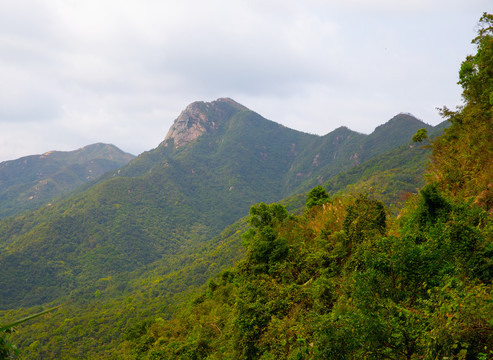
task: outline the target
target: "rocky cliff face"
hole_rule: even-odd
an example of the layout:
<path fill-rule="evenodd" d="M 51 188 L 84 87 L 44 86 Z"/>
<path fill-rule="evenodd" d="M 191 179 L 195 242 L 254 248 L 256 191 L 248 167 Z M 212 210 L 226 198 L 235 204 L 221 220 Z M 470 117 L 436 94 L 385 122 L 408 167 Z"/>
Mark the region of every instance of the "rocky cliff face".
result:
<path fill-rule="evenodd" d="M 228 98 L 221 98 L 212 102 L 195 102 L 189 105 L 178 117 L 174 122 L 167 134 L 164 141 L 164 145 L 168 146 L 172 139 L 175 148 L 186 145 L 199 137 L 206 132 L 214 129 L 218 126 L 220 121 L 226 117 L 232 110 L 236 111 L 241 110 L 247 110 L 247 108 Z"/>

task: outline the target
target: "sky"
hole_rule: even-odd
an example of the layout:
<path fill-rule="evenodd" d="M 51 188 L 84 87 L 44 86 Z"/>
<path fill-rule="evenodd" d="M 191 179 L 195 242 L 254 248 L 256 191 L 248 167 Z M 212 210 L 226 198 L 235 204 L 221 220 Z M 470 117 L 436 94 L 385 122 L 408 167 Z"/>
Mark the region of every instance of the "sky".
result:
<path fill-rule="evenodd" d="M 195 101 L 211 101 L 223 97 L 229 97 L 268 119 L 303 132 L 324 135 L 341 126 L 367 134 L 400 112 L 410 113 L 429 124 L 435 125 L 442 121 L 436 108 L 444 106 L 451 108 L 461 104 L 461 88 L 457 83 L 459 66 L 467 55 L 476 53 L 471 41 L 475 36 L 478 21 L 483 12 L 493 12 L 493 0 L 179 0 L 0 0 L 0 162 L 54 150 L 70 151 L 97 142 L 109 143 L 135 155 L 154 148 L 162 141 L 173 122 L 187 105 Z"/>

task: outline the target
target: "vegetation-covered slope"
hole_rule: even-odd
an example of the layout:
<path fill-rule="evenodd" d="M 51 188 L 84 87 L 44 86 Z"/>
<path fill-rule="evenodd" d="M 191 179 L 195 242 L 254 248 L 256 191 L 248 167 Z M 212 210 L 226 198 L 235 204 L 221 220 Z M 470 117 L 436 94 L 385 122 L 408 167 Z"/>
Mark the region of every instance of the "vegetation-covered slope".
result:
<path fill-rule="evenodd" d="M 107 174 L 87 190 L 65 200 L 30 213 L 0 222 L 0 270 L 4 276 L 0 290 L 0 308 L 11 308 L 45 303 L 72 293 L 92 293 L 95 281 L 112 276 L 115 282 L 125 282 L 129 273 L 156 262 L 165 263 L 173 256 L 216 235 L 225 227 L 246 214 L 251 205 L 259 201 L 274 202 L 303 189 L 322 173 L 332 174 L 357 162 L 353 159 L 371 156 L 354 154 L 366 154 L 365 143 L 383 131 L 393 130 L 392 142 L 405 143 L 423 123 L 412 119 L 394 119 L 369 136 L 357 134 L 346 129 L 321 137 L 298 132 L 267 120 L 229 99 L 221 99 L 211 103 L 198 102 L 190 105 L 177 119 L 164 142 L 154 150 L 142 154 L 124 167 Z M 383 152 L 389 145 L 382 140 L 370 148 L 374 155 Z"/>
<path fill-rule="evenodd" d="M 308 194 L 307 208 L 301 216 L 290 216 L 282 205 L 257 204 L 251 208 L 249 222 L 251 228 L 243 237 L 247 252 L 244 260 L 209 282 L 206 289 L 170 320 L 159 319 L 139 324 L 127 332 L 126 342 L 119 356 L 128 359 L 448 359 L 490 359 L 493 355 L 493 259 L 493 225 L 490 197 L 492 146 L 492 56 L 493 42 L 493 15 L 484 14 L 480 22 L 479 35 L 474 41 L 478 46 L 478 54 L 467 58 L 461 69 L 461 83 L 464 89 L 465 106 L 454 113 L 446 112 L 452 123 L 446 134 L 434 141 L 430 183 L 422 188 L 419 195 L 409 200 L 397 219 L 389 218 L 382 203 L 363 194 L 352 198 L 329 198 L 322 188 L 316 188 Z"/>
<path fill-rule="evenodd" d="M 395 209 L 400 209 L 404 201 L 409 195 L 418 193 L 419 189 L 425 185 L 424 172 L 430 162 L 431 146 L 427 139 L 424 143 L 413 143 L 412 141 L 373 158 L 359 165 L 338 174 L 329 179 L 323 186 L 331 193 L 351 194 L 366 193 L 381 201 L 386 205 Z M 430 139 L 440 136 L 449 123 L 445 121 L 427 132 Z"/>
<path fill-rule="evenodd" d="M 114 146 L 100 143 L 87 146 L 77 150 L 68 152 L 53 151 L 40 155 L 34 155 L 0 163 L 0 218 L 14 215 L 23 210 L 36 208 L 63 194 L 67 193 L 85 183 L 95 180 L 106 172 L 120 167 L 128 163 L 134 156 L 123 152 Z"/>
<path fill-rule="evenodd" d="M 369 135 L 358 134 L 344 127 L 340 128 L 316 140 L 301 153 L 293 163 L 292 170 L 286 175 L 286 186 L 294 193 L 302 193 L 319 184 L 324 183 L 337 174 L 345 172 L 352 168 L 409 142 L 414 133 L 421 128 L 432 131 L 432 127 L 407 114 L 398 114 L 383 125 L 377 127 L 373 133 Z"/>
<path fill-rule="evenodd" d="M 453 124 L 445 131 L 445 135 L 434 141 L 432 163 L 432 175 L 441 187 L 455 196 L 473 199 L 476 203 L 485 207 L 491 212 L 493 208 L 493 15 L 485 13 L 481 19 L 478 29 L 478 36 L 471 42 L 477 46 L 476 54 L 468 56 L 461 66 L 459 74 L 459 83 L 463 89 L 464 106 L 452 111 L 444 107 L 441 112 L 445 118 Z"/>
<path fill-rule="evenodd" d="M 220 236 L 209 239 L 203 245 L 197 244 L 168 257 L 164 257 L 123 276 L 109 276 L 100 278 L 71 292 L 72 302 L 65 305 L 48 319 L 35 320 L 28 323 L 15 335 L 16 343 L 22 346 L 24 357 L 35 358 L 41 355 L 45 358 L 103 358 L 110 357 L 115 348 L 120 347 L 125 332 L 150 321 L 156 317 L 166 318 L 172 314 L 175 304 L 183 302 L 189 294 L 226 266 L 230 266 L 244 253 L 240 240 L 240 235 L 246 228 L 243 220 L 221 232 Z M 409 175 L 411 183 L 399 182 L 390 186 L 399 194 L 416 185 L 412 182 L 424 173 L 427 151 L 417 146 L 411 147 L 407 144 L 398 151 L 390 151 L 371 160 L 369 166 L 364 163 L 350 170 L 342 188 L 349 184 L 356 188 L 360 188 L 368 167 L 373 177 L 391 170 L 396 173 L 405 172 Z M 304 196 L 299 195 L 285 200 L 286 206 L 295 213 L 299 213 L 304 206 Z M 37 307 L 29 309 L 8 312 L 4 315 L 7 320 L 19 318 L 37 311 Z M 380 184 L 383 188 L 389 177 L 383 177 Z M 120 173 L 130 170 L 121 169 Z"/>
<path fill-rule="evenodd" d="M 303 358 L 338 359 L 375 358 L 487 358 L 493 348 L 492 300 L 491 293 L 492 267 L 491 216 L 474 205 L 454 201 L 441 195 L 434 185 L 427 185 L 414 203 L 410 203 L 399 220 L 387 220 L 383 204 L 364 196 L 346 200 L 337 198 L 309 209 L 301 216 L 289 217 L 281 205 L 253 206 L 250 222 L 254 227 L 244 236 L 247 252 L 245 259 L 232 269 L 224 271 L 207 285 L 207 289 L 170 321 L 158 320 L 138 324 L 128 332 L 121 356 L 127 359 L 235 358 L 240 359 Z"/>

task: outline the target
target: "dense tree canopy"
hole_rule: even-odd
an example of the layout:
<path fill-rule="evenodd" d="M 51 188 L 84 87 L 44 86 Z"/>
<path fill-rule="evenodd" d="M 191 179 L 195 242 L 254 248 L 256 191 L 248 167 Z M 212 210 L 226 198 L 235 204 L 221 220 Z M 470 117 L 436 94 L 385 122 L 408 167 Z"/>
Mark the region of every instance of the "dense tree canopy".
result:
<path fill-rule="evenodd" d="M 323 187 L 319 185 L 309 191 L 305 204 L 308 209 L 312 208 L 312 207 L 326 203 L 330 201 L 330 197 L 328 193 Z"/>
<path fill-rule="evenodd" d="M 478 36 L 472 41 L 477 47 L 476 54 L 468 56 L 461 66 L 459 74 L 459 83 L 463 88 L 462 96 L 465 104 L 454 112 L 444 107 L 441 111 L 443 116 L 451 122 L 451 126 L 445 131 L 445 135 L 437 139 L 433 145 L 433 158 L 432 171 L 434 178 L 442 188 L 454 195 L 473 198 L 487 210 L 493 210 L 493 84 L 493 15 L 485 13 L 481 18 L 478 27 Z"/>
<path fill-rule="evenodd" d="M 399 219 L 388 222 L 383 204 L 364 195 L 353 198 L 333 198 L 331 203 L 296 216 L 283 217 L 283 222 L 254 228 L 249 232 L 245 258 L 236 266 L 210 281 L 204 293 L 169 322 L 155 321 L 136 336 L 128 337 L 125 356 L 131 359 L 442 359 L 486 359 L 493 354 L 493 325 L 490 318 L 493 308 L 491 283 L 493 279 L 493 246 L 490 235 L 493 228 L 492 219 L 485 211 L 473 204 L 448 198 L 433 185 L 427 185 L 406 208 Z M 267 211 L 283 207 L 264 204 L 253 206 L 254 214 L 261 208 Z"/>
<path fill-rule="evenodd" d="M 477 54 L 466 58 L 459 73 L 465 104 L 454 112 L 444 108 L 441 112 L 453 123 L 443 136 L 432 142 L 433 153 L 432 176 L 416 197 L 411 197 L 397 218 L 390 218 L 383 204 L 367 195 L 344 198 L 335 197 L 323 207 L 314 206 L 328 199 L 320 186 L 312 190 L 306 201 L 307 211 L 298 216 L 287 216 L 282 207 L 262 204 L 252 207 L 250 223 L 253 227 L 246 234 L 246 256 L 237 266 L 219 276 L 197 300 L 170 323 L 154 324 L 136 340 L 126 343 L 129 358 L 158 359 L 162 358 L 253 359 L 488 359 L 493 356 L 493 274 L 492 167 L 493 45 L 493 16 L 484 14 L 480 21 L 478 36 L 473 41 L 477 46 Z M 133 344 L 145 341 L 153 345 L 139 352 Z M 181 324 L 180 332 L 171 331 L 175 323 Z M 423 140 L 425 134 L 421 131 L 414 140 Z"/>
<path fill-rule="evenodd" d="M 252 206 L 246 223 L 251 227 L 243 233 L 244 256 L 233 267 L 224 269 L 174 312 L 162 304 L 164 289 L 172 286 L 192 289 L 207 267 L 204 262 L 217 261 L 222 253 L 229 251 L 224 238 L 217 239 L 214 248 L 205 260 L 200 253 L 168 258 L 169 262 L 187 260 L 189 272 L 176 270 L 173 279 L 161 266 L 140 283 L 141 290 L 111 303 L 100 302 L 108 287 L 117 286 L 110 277 L 98 279 L 91 295 L 97 302 L 82 298 L 98 316 L 89 321 L 91 338 L 84 337 L 84 314 L 79 307 L 63 313 L 57 327 L 52 324 L 48 331 L 39 331 L 37 335 L 48 342 L 55 338 L 73 347 L 72 358 L 82 358 L 89 342 L 104 337 L 95 347 L 111 343 L 120 345 L 105 349 L 104 357 L 115 359 L 444 359 L 485 360 L 493 358 L 493 198 L 492 193 L 493 15 L 484 14 L 478 27 L 477 54 L 470 56 L 463 62 L 459 76 L 465 104 L 456 111 L 441 110 L 451 125 L 444 135 L 432 142 L 433 160 L 428 184 L 415 195 L 411 195 L 397 216 L 392 216 L 383 203 L 372 195 L 362 194 L 330 197 L 323 186 L 317 186 L 307 194 L 304 211 L 291 216 L 284 205 L 260 203 Z M 25 352 L 32 358 L 60 358 L 59 350 L 48 352 L 37 340 L 28 344 Z M 136 310 L 139 303 L 154 303 L 153 312 Z M 67 217 L 54 221 L 74 223 L 75 219 Z M 4 340 L 0 347 L 5 353 L 11 351 Z M 245 230 L 236 228 L 230 231 L 238 237 Z"/>

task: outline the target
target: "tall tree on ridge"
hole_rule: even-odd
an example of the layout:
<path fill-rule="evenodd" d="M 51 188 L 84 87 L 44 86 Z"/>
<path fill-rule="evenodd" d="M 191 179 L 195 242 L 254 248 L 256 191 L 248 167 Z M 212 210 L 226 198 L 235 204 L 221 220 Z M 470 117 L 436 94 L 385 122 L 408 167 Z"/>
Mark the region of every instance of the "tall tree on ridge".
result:
<path fill-rule="evenodd" d="M 445 107 L 440 109 L 441 115 L 452 123 L 442 136 L 433 142 L 433 161 L 431 166 L 432 180 L 437 181 L 442 189 L 448 191 L 451 195 L 474 198 L 477 203 L 489 210 L 493 210 L 493 47 L 493 15 L 484 13 L 478 24 L 478 36 L 471 41 L 477 48 L 476 55 L 469 55 L 462 64 L 459 73 L 459 83 L 463 88 L 462 97 L 465 104 L 452 111 Z"/>

